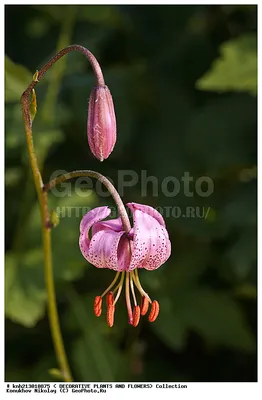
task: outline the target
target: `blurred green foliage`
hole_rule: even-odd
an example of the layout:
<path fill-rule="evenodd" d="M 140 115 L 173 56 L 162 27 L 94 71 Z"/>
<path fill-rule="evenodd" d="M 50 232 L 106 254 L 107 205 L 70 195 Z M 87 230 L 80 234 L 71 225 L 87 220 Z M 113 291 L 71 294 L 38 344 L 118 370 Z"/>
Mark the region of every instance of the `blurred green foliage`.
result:
<path fill-rule="evenodd" d="M 221 92 L 226 91 L 238 91 L 242 92 L 245 91 L 250 93 L 256 95 L 257 91 L 257 49 L 256 38 L 254 34 L 240 36 L 239 38 L 230 40 L 221 45 L 221 51 L 222 55 L 215 61 L 210 71 L 197 81 L 197 88 L 204 90 L 208 90 Z"/>
<path fill-rule="evenodd" d="M 87 146 L 86 127 L 88 97 L 95 80 L 86 59 L 81 54 L 70 54 L 55 65 L 36 88 L 38 109 L 34 123 L 34 140 L 45 182 L 55 170 L 94 169 L 111 178 L 118 185 L 118 170 L 135 170 L 140 178 L 142 170 L 158 179 L 159 193 L 155 196 L 148 182 L 146 194 L 141 195 L 141 179 L 136 185 L 125 189 L 123 199 L 163 207 L 203 207 L 210 210 L 207 218 L 165 217 L 172 244 L 172 256 L 164 266 L 153 272 L 141 271 L 141 281 L 152 297 L 160 300 L 161 308 L 159 319 L 152 325 L 144 319 L 136 330 L 128 325 L 123 298 L 117 309 L 114 329 L 107 328 L 104 316 L 98 319 L 92 313 L 93 298 L 107 287 L 113 276 L 112 272 L 99 270 L 86 263 L 78 249 L 78 232 L 81 215 L 62 216 L 52 235 L 54 269 L 59 311 L 65 343 L 75 379 L 79 381 L 256 381 L 256 169 L 257 101 L 256 6 L 45 6 L 6 6 L 6 83 L 5 87 L 6 151 L 6 270 L 5 274 L 6 338 L 6 381 L 46 381 L 60 379 L 51 341 L 47 317 L 39 209 L 29 167 L 19 98 L 32 79 L 33 75 L 56 51 L 70 44 L 77 43 L 88 47 L 100 61 L 106 81 L 114 98 L 118 129 L 118 140 L 114 152 L 102 165 L 93 158 Z M 208 176 L 214 181 L 214 191 L 210 197 L 186 196 L 182 191 L 175 197 L 166 197 L 160 189 L 164 177 L 174 176 L 180 179 L 186 170 L 194 179 L 193 187 L 198 177 Z M 57 207 L 93 207 L 112 203 L 111 198 L 98 196 L 95 191 L 80 197 L 72 182 L 72 195 L 61 197 L 50 194 L 50 205 L 55 222 Z"/>

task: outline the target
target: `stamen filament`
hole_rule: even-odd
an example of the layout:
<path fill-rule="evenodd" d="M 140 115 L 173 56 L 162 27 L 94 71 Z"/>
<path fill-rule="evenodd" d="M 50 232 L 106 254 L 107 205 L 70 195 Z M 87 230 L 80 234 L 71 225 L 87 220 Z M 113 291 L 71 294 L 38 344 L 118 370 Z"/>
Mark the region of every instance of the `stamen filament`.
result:
<path fill-rule="evenodd" d="M 152 302 L 149 296 L 148 295 L 143 289 L 139 280 L 138 273 L 137 269 L 136 271 L 135 269 L 133 273 L 133 278 L 135 285 L 139 291 L 141 295 L 146 297 L 151 304 Z"/>
<path fill-rule="evenodd" d="M 130 278 L 130 272 L 126 272 L 126 283 L 125 287 L 126 291 L 126 302 L 128 313 L 129 320 L 129 324 L 133 325 L 133 314 L 131 305 L 130 296 L 130 286 L 129 282 Z"/>
<path fill-rule="evenodd" d="M 119 298 L 122 290 L 123 284 L 125 273 L 125 271 L 123 271 L 121 277 L 120 281 L 117 287 L 118 289 L 118 291 L 113 304 L 115 305 Z"/>
<path fill-rule="evenodd" d="M 119 276 L 120 272 L 117 272 L 114 279 L 107 289 L 105 290 L 101 296 L 102 297 L 106 294 L 107 294 L 108 291 L 113 287 L 117 280 Z"/>
<path fill-rule="evenodd" d="M 130 285 L 133 298 L 134 302 L 134 305 L 137 306 L 137 303 L 134 289 L 133 280 L 133 272 L 131 272 L 130 275 Z"/>
<path fill-rule="evenodd" d="M 120 281 L 117 285 L 113 290 L 113 292 L 112 290 L 113 294 L 118 290 L 121 284 L 121 279 Z"/>

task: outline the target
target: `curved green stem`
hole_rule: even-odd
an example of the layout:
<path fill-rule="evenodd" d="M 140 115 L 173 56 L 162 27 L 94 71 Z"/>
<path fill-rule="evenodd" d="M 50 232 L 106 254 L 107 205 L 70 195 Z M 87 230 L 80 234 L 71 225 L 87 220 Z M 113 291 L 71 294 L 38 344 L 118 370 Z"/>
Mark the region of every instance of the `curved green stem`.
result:
<path fill-rule="evenodd" d="M 48 297 L 48 312 L 52 337 L 56 355 L 61 372 L 66 382 L 71 382 L 72 378 L 63 342 L 57 309 L 53 274 L 51 246 L 51 227 L 48 206 L 47 190 L 44 190 L 42 178 L 35 152 L 32 134 L 32 124 L 36 111 L 36 99 L 34 89 L 36 85 L 53 64 L 69 52 L 76 51 L 80 52 L 86 56 L 91 64 L 97 81 L 97 85 L 105 85 L 102 72 L 98 62 L 94 56 L 89 50 L 82 46 L 77 45 L 73 45 L 65 48 L 59 52 L 53 57 L 35 74 L 31 83 L 21 96 L 22 110 L 25 128 L 29 158 L 40 207 L 42 226 L 42 232 L 44 251 L 45 277 Z M 106 185 L 108 189 L 116 200 L 118 205 L 121 217 L 126 231 L 130 231 L 130 225 L 127 214 L 121 199 L 111 183 L 107 179 L 101 175 L 91 171 L 92 175 L 88 175 L 96 178 Z M 33 111 L 31 115 L 31 104 L 33 107 Z M 58 180 L 55 184 L 59 183 L 59 177 Z M 75 176 L 71 174 L 70 178 Z M 30 103 L 30 95 L 32 97 Z"/>
<path fill-rule="evenodd" d="M 106 177 L 99 173 L 95 171 L 89 170 L 79 170 L 68 173 L 64 174 L 52 180 L 48 183 L 44 185 L 43 190 L 47 192 L 58 184 L 70 179 L 77 177 L 89 177 L 94 178 L 100 181 L 107 189 L 110 193 L 117 206 L 119 214 L 121 218 L 123 227 L 127 233 L 130 231 L 131 227 L 129 219 L 124 205 L 120 196 L 115 188 L 112 184 Z"/>
<path fill-rule="evenodd" d="M 67 359 L 64 347 L 59 321 L 57 309 L 53 275 L 51 249 L 51 234 L 49 225 L 49 217 L 47 193 L 42 190 L 43 186 L 42 179 L 39 169 L 38 164 L 33 145 L 32 132 L 31 125 L 28 124 L 28 98 L 24 97 L 22 100 L 22 107 L 24 119 L 27 143 L 30 162 L 33 174 L 34 181 L 38 197 L 40 207 L 42 226 L 42 234 L 44 250 L 45 277 L 48 297 L 48 306 L 50 325 L 55 351 L 61 372 L 67 382 L 71 382 L 72 378 Z"/>
<path fill-rule="evenodd" d="M 87 57 L 92 67 L 94 73 L 96 77 L 98 87 L 99 86 L 104 86 L 105 84 L 103 74 L 100 66 L 97 60 L 93 54 L 89 50 L 82 46 L 78 45 L 70 45 L 59 52 L 54 56 L 38 71 L 37 70 L 36 76 L 23 94 L 21 98 L 22 102 L 26 103 L 26 98 L 28 98 L 34 88 L 40 80 L 51 67 L 55 63 L 62 57 L 67 54 L 71 52 L 76 51 L 80 52 Z M 25 113 L 26 117 L 26 122 L 31 125 L 31 119 L 30 114 Z M 29 104 L 26 105 L 29 111 Z"/>

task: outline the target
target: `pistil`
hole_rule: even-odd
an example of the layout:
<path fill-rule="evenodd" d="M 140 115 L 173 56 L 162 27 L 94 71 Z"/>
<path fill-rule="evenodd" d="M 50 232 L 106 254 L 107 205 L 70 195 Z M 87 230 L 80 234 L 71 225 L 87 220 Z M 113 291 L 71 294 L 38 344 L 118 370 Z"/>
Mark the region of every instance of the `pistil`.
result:
<path fill-rule="evenodd" d="M 137 303 L 135 294 L 133 280 L 133 275 L 131 271 L 130 278 L 130 285 L 133 298 L 134 304 L 136 307 L 137 305 Z"/>
<path fill-rule="evenodd" d="M 133 325 L 133 315 L 130 298 L 130 282 L 129 284 L 130 278 L 130 272 L 127 272 L 126 275 L 126 283 L 125 287 L 126 301 L 127 308 L 129 320 L 129 324 Z"/>

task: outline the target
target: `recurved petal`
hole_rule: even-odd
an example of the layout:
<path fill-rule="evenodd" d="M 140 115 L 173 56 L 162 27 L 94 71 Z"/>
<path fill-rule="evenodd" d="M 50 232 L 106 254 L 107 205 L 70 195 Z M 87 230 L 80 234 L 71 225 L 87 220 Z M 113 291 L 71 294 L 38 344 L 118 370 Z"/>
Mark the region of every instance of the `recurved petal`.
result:
<path fill-rule="evenodd" d="M 110 215 L 111 211 L 109 207 L 107 206 L 101 206 L 103 207 L 99 207 L 95 208 L 87 213 L 82 219 L 80 223 L 80 231 L 82 234 L 84 230 L 89 229 L 96 223 L 104 219 L 108 216 Z"/>
<path fill-rule="evenodd" d="M 128 270 L 130 264 L 131 258 L 131 244 L 130 240 L 127 239 L 126 234 L 125 235 L 124 233 L 119 242 L 118 249 L 118 262 L 119 270 Z"/>
<path fill-rule="evenodd" d="M 132 206 L 128 205 L 133 213 L 134 228 L 133 245 L 132 255 L 129 270 L 132 270 L 136 268 L 144 268 L 148 270 L 153 270 L 159 268 L 169 257 L 171 253 L 171 245 L 166 228 L 154 217 Z"/>
<path fill-rule="evenodd" d="M 116 232 L 109 230 L 104 231 L 102 230 L 96 233 L 91 239 L 88 251 L 85 257 L 92 264 L 98 268 L 107 268 L 112 269 L 116 271 L 121 271 L 125 269 L 125 265 L 127 253 L 126 254 L 127 249 L 128 241 L 124 236 L 124 231 Z M 120 241 L 121 243 L 121 247 L 119 247 Z M 118 253 L 120 248 L 120 254 Z"/>
<path fill-rule="evenodd" d="M 80 234 L 79 243 L 80 249 L 85 258 L 87 258 L 87 254 L 90 242 L 89 236 L 89 231 L 92 226 L 97 222 L 105 218 L 109 215 L 111 211 L 109 207 L 105 206 L 101 207 L 98 207 L 88 212 L 82 219 L 80 225 Z"/>
<path fill-rule="evenodd" d="M 127 203 L 127 205 L 133 213 L 135 210 L 139 210 L 149 215 L 158 221 L 160 225 L 164 226 L 165 227 L 166 225 L 164 220 L 162 216 L 157 210 L 150 206 L 131 202 L 133 203 Z"/>
<path fill-rule="evenodd" d="M 123 231 L 121 218 L 119 217 L 120 218 L 105 221 L 103 222 L 98 222 L 93 225 L 92 230 L 93 235 L 99 231 L 102 230 L 112 230 L 116 232 L 118 232 Z"/>

